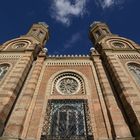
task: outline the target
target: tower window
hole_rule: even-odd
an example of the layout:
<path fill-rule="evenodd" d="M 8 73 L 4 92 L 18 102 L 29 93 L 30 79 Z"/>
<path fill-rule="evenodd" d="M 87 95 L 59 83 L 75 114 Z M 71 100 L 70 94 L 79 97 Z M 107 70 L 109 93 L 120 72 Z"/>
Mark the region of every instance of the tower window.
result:
<path fill-rule="evenodd" d="M 52 100 L 50 101 L 49 101 L 45 119 L 42 133 L 41 140 L 70 140 L 74 139 L 81 140 L 88 140 L 89 136 L 91 139 L 92 135 L 92 131 L 89 131 L 87 124 L 87 120 L 89 120 L 89 119 L 86 103 L 85 101 L 77 100 Z M 90 126 L 89 128 L 91 128 Z"/>
<path fill-rule="evenodd" d="M 102 29 L 105 34 L 108 34 L 110 32 L 106 29 Z"/>
<path fill-rule="evenodd" d="M 8 70 L 10 66 L 9 64 L 0 64 L 0 80 L 2 80 L 2 79 Z"/>
<path fill-rule="evenodd" d="M 139 85 L 140 83 L 140 65 L 139 65 L 135 63 L 129 63 L 128 66 L 129 70 L 133 76 L 136 80 Z"/>
<path fill-rule="evenodd" d="M 38 30 L 34 28 L 33 30 L 32 28 L 32 32 L 35 34 L 37 31 Z"/>
<path fill-rule="evenodd" d="M 95 34 L 98 39 L 101 35 L 100 31 L 98 29 L 95 33 Z"/>
<path fill-rule="evenodd" d="M 37 29 L 33 28 L 31 32 L 32 35 L 36 35 L 37 33 Z"/>
<path fill-rule="evenodd" d="M 42 38 L 44 35 L 45 34 L 41 31 L 39 31 L 38 36 L 40 38 Z"/>
<path fill-rule="evenodd" d="M 37 29 L 33 29 L 34 32 L 38 30 Z"/>

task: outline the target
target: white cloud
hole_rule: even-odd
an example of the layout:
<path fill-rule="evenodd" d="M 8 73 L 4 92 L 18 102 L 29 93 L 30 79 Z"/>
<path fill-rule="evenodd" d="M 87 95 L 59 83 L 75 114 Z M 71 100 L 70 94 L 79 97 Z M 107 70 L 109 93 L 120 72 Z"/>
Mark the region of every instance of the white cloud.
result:
<path fill-rule="evenodd" d="M 69 25 L 70 25 L 71 21 L 71 19 L 73 16 L 78 17 L 83 15 L 84 13 L 85 15 L 86 7 L 86 0 L 52 0 L 51 13 L 52 11 L 52 17 L 58 21 L 64 24 Z"/>
<path fill-rule="evenodd" d="M 95 0 L 96 4 L 100 5 L 103 9 L 111 7 L 115 5 L 119 5 L 123 3 L 124 3 L 125 0 Z"/>

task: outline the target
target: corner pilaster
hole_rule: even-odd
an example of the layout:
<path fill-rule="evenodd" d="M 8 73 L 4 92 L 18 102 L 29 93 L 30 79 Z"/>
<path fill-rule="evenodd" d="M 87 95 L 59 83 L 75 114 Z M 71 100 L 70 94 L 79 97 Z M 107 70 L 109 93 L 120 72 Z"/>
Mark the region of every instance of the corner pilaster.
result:
<path fill-rule="evenodd" d="M 104 62 L 107 68 L 108 73 L 110 73 L 110 76 L 112 80 L 116 91 L 117 91 L 117 95 L 118 95 L 128 119 L 132 130 L 135 135 L 138 136 L 140 135 L 140 101 L 138 94 L 133 87 L 130 82 L 128 78 L 128 77 L 124 71 L 121 67 L 120 64 L 114 55 L 106 55 L 108 56 L 104 56 Z"/>
<path fill-rule="evenodd" d="M 113 137 L 114 138 L 118 138 L 122 139 L 131 138 L 132 136 L 128 126 L 126 123 L 122 113 L 121 112 L 120 107 L 118 105 L 114 96 L 114 92 L 110 84 L 110 82 L 107 76 L 106 72 L 104 68 L 101 60 L 100 57 L 99 57 L 92 55 L 91 56 L 92 60 L 95 66 L 95 67 L 99 81 L 102 91 L 104 100 L 105 102 L 111 126 L 111 130 Z"/>
<path fill-rule="evenodd" d="M 41 70 L 45 60 L 46 56 L 45 54 L 41 52 L 38 56 L 37 60 L 34 63 L 34 65 L 31 71 L 23 89 L 15 107 L 4 131 L 3 136 L 7 137 L 11 137 L 18 138 L 21 136 L 22 132 L 24 129 L 28 129 L 27 123 L 25 126 L 25 121 L 27 118 L 30 119 L 28 116 L 30 116 L 30 111 L 29 109 L 31 105 L 32 100 L 33 100 L 35 95 L 34 95 L 36 87 L 36 85 L 37 85 Z"/>

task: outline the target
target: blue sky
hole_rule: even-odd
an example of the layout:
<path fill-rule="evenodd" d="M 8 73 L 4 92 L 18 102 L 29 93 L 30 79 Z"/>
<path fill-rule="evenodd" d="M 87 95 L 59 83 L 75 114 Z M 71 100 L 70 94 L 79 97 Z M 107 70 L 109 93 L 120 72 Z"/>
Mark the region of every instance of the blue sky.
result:
<path fill-rule="evenodd" d="M 92 46 L 92 44 L 88 36 L 90 24 L 94 21 L 99 21 L 106 22 L 110 28 L 113 33 L 133 40 L 140 45 L 140 0 L 1 0 L 0 7 L 0 45 L 6 41 L 20 36 L 21 35 L 26 34 L 29 29 L 33 23 L 41 22 L 46 22 L 49 26 L 50 34 L 50 38 L 46 46 L 48 48 L 49 54 L 89 54 L 89 51 Z"/>

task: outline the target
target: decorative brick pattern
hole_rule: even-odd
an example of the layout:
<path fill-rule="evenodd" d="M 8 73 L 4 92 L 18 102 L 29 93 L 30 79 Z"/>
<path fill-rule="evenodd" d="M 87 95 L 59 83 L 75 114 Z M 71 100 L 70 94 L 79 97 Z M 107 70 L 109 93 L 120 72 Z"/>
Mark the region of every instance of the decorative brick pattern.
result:
<path fill-rule="evenodd" d="M 61 66 L 54 65 L 53 67 L 47 65 L 42 78 L 44 78 L 39 83 L 40 87 L 38 91 L 36 101 L 33 112 L 32 116 L 28 130 L 27 135 L 27 139 L 39 139 L 43 125 L 42 126 L 41 121 L 43 124 L 43 117 L 45 113 L 45 110 L 47 106 L 47 101 L 50 100 L 57 99 L 61 100 L 62 99 L 79 100 L 83 99 L 88 101 L 89 110 L 90 112 L 91 124 L 93 131 L 94 138 L 108 138 L 107 132 L 102 112 L 100 103 L 98 97 L 96 89 L 96 86 L 93 78 L 91 66 L 85 67 L 85 69 L 81 69 L 83 68 L 82 66 L 78 66 L 72 67 L 63 65 Z M 55 80 L 55 76 L 54 74 L 58 75 L 58 74 L 63 72 L 67 72 L 68 71 L 75 72 L 81 75 L 84 80 L 86 93 L 85 95 L 76 95 L 78 94 L 66 96 L 60 95 L 52 95 L 51 93 L 53 92 L 52 88 L 53 84 L 52 85 L 54 78 Z"/>

